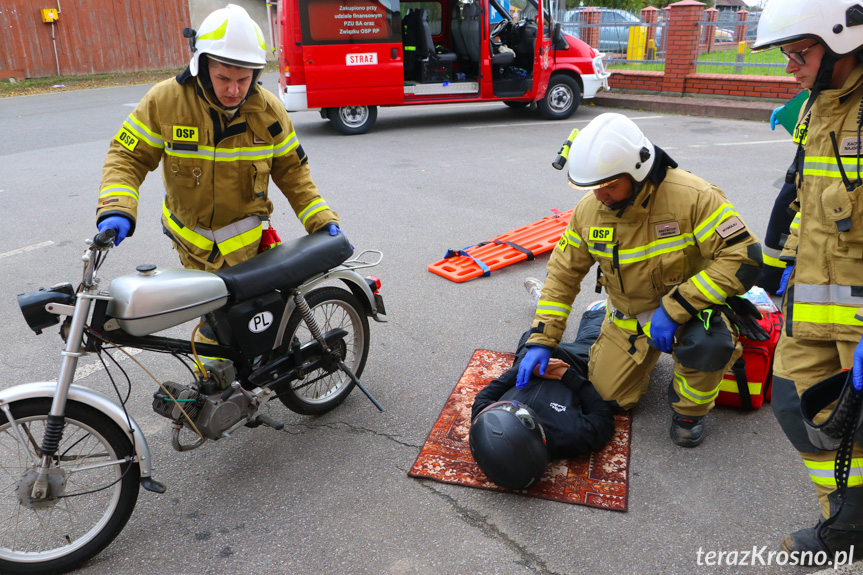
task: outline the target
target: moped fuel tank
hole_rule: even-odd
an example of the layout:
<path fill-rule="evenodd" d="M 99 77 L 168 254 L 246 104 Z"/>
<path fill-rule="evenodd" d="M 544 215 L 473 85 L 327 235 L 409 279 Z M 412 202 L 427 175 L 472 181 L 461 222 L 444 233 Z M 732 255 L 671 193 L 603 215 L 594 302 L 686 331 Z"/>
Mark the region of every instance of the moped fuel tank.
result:
<path fill-rule="evenodd" d="M 223 280 L 214 274 L 197 270 L 176 269 L 158 270 L 152 265 L 138 266 L 138 273 L 119 277 L 112 281 L 107 291 L 111 298 L 107 310 L 108 315 L 117 319 L 121 329 L 134 336 L 145 336 L 184 323 L 223 306 L 227 302 L 228 290 Z"/>

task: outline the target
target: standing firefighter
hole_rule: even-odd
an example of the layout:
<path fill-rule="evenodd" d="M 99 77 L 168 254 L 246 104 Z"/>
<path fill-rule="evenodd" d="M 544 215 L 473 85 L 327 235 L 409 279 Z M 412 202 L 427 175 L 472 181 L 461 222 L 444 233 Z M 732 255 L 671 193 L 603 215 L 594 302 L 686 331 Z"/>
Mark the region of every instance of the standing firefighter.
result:
<path fill-rule="evenodd" d="M 276 96 L 256 84 L 267 60 L 262 31 L 241 6 L 229 5 L 212 13 L 204 20 L 197 34 L 191 29 L 193 54 L 186 71 L 151 88 L 122 126 L 110 146 L 104 166 L 97 212 L 98 230 L 115 229 L 117 244 L 135 232 L 139 189 L 146 175 L 161 165 L 166 194 L 162 208 L 162 226 L 186 268 L 213 271 L 245 261 L 258 253 L 265 224 L 274 208 L 267 194 L 270 177 L 285 195 L 308 233 L 327 227 L 331 236 L 339 233 L 337 216 L 320 196 L 311 177 L 307 159 L 288 116 Z"/>
<path fill-rule="evenodd" d="M 633 122 L 621 114 L 601 114 L 574 138 L 569 155 L 569 180 L 571 187 L 588 191 L 576 207 L 571 220 L 549 262 L 548 271 L 527 344 L 529 348 L 518 372 L 518 385 L 524 386 L 536 366 L 543 373 L 553 349 L 559 344 L 581 282 L 595 262 L 599 264 L 598 281 L 606 290 L 608 319 L 590 353 L 588 377 L 604 400 L 623 411 L 632 408 L 646 392 L 650 375 L 662 352 L 674 352 L 674 375 L 668 391 L 673 413 L 670 434 L 675 444 L 692 448 L 703 441 L 705 415 L 713 408 L 723 374 L 741 354 L 736 332 L 728 318 L 741 325 L 743 321 L 725 302 L 751 314 L 746 301 L 733 296 L 745 293 L 758 277 L 762 264 L 760 246 L 720 189 L 681 169 L 666 153 L 650 142 Z"/>
<path fill-rule="evenodd" d="M 786 69 L 810 92 L 794 133 L 798 148 L 796 164 L 797 212 L 781 257 L 789 263 L 782 283 L 788 285 L 785 294 L 786 330 L 777 347 L 774 369 L 772 405 L 780 425 L 802 457 L 815 486 L 826 523 L 792 533 L 781 542 L 786 551 L 838 552 L 855 545 L 858 558 L 863 550 L 863 450 L 858 446 L 853 450 L 844 498 L 840 499 L 834 468 L 838 452 L 819 449 L 808 434 L 801 413 L 800 395 L 814 384 L 853 366 L 853 387 L 863 391 L 863 311 L 863 181 L 861 177 L 861 128 L 863 124 L 863 65 L 859 59 L 863 36 L 863 3 L 853 0 L 770 0 L 761 17 L 754 49 L 780 48 L 788 61 Z M 812 420 L 817 424 L 826 419 L 826 410 Z"/>

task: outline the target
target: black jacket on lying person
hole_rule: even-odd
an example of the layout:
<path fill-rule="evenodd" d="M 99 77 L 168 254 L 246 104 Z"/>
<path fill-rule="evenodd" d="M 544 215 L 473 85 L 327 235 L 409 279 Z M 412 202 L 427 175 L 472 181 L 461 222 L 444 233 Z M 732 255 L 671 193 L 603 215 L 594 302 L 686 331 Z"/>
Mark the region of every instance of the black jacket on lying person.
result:
<path fill-rule="evenodd" d="M 612 437 L 614 430 L 614 420 L 609 408 L 586 378 L 587 366 L 587 351 L 598 335 L 600 326 L 605 314 L 604 310 L 586 312 L 582 318 L 576 340 L 570 344 L 561 344 L 551 355 L 567 362 L 571 367 L 567 369 L 561 380 L 547 379 L 536 376 L 531 377 L 529 385 L 520 390 L 515 387 L 518 365 L 525 351 L 523 344 L 528 333 L 522 337 L 513 367 L 478 393 L 473 404 L 471 421 L 486 407 L 498 401 L 515 400 L 529 406 L 537 415 L 545 431 L 549 454 L 552 459 L 566 458 L 601 449 Z"/>

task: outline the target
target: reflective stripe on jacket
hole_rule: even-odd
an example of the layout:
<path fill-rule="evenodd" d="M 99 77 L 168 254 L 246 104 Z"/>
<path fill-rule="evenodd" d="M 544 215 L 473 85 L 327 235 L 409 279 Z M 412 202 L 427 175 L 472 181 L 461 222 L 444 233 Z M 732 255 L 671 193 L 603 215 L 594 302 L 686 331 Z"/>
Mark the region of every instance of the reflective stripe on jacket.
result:
<path fill-rule="evenodd" d="M 111 143 L 104 166 L 96 221 L 115 214 L 123 214 L 136 222 L 140 186 L 147 174 L 162 164 L 162 175 L 166 192 L 162 222 L 166 231 L 181 249 L 198 261 L 215 268 L 236 264 L 254 255 L 261 236 L 260 222 L 272 213 L 273 205 L 268 196 L 270 178 L 280 188 L 308 234 L 339 219 L 320 196 L 309 171 L 308 162 L 284 108 L 273 94 L 257 85 L 253 86 L 247 99 L 231 119 L 222 108 L 210 104 L 209 96 L 196 78 L 185 75 L 164 81 L 151 88 L 125 122 Z M 243 222 L 253 222 L 258 217 L 256 226 L 236 234 L 226 231 Z M 217 234 L 221 231 L 232 236 L 229 240 L 217 240 L 206 232 Z"/>
<path fill-rule="evenodd" d="M 796 262 L 785 301 L 787 334 L 800 339 L 859 341 L 863 332 L 863 321 L 855 318 L 863 303 L 863 178 L 858 181 L 858 167 L 863 161 L 858 155 L 861 143 L 858 137 L 858 115 L 863 109 L 863 65 L 858 64 L 841 88 L 821 91 L 811 108 L 804 146 L 805 153 L 802 178 L 798 174 L 798 201 L 801 209 L 792 223 L 789 238 L 784 247 L 782 258 Z"/>
<path fill-rule="evenodd" d="M 697 312 L 730 296 L 745 293 L 759 275 L 762 263 L 760 245 L 720 189 L 683 170 L 668 169 L 664 180 L 657 186 L 648 179 L 633 202 L 619 218 L 618 211 L 608 209 L 589 191 L 576 207 L 569 225 L 552 253 L 548 266 L 548 276 L 543 288 L 533 325 L 535 331 L 527 343 L 556 347 L 562 337 L 571 308 L 583 279 L 593 265 L 598 263 L 601 274 L 599 282 L 605 289 L 614 308 L 627 318 L 643 317 L 649 329 L 649 322 L 644 314 L 662 306 L 671 319 L 682 325 Z"/>

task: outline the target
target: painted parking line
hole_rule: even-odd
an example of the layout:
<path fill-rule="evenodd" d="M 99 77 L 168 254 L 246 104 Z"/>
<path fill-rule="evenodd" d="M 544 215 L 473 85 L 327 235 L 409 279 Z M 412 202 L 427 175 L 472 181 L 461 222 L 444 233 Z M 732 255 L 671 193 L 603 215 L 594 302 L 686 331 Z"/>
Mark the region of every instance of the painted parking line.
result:
<path fill-rule="evenodd" d="M 490 124 L 462 127 L 463 130 L 469 130 L 495 128 L 513 128 L 529 126 L 546 125 L 550 124 L 548 120 L 542 120 L 544 121 L 517 123 L 495 124 Z M 593 118 L 589 119 L 571 120 L 564 120 L 556 121 L 554 125 L 583 124 L 588 124 Z M 650 120 L 663 118 L 663 116 L 645 116 L 641 117 L 631 117 L 630 120 Z"/>
<path fill-rule="evenodd" d="M 777 143 L 791 143 L 789 139 L 787 138 L 774 140 L 754 141 L 729 142 L 725 143 L 718 143 L 712 144 L 718 146 L 728 146 L 751 145 L 776 144 Z"/>
<path fill-rule="evenodd" d="M 74 381 L 78 381 L 91 375 L 96 372 L 103 371 L 104 367 L 101 362 L 91 363 L 77 368 L 75 373 L 75 377 Z M 125 349 L 126 353 L 118 352 L 113 354 L 114 359 L 120 362 L 127 360 L 131 356 L 141 353 L 143 350 L 135 348 Z"/>
<path fill-rule="evenodd" d="M 0 253 L 0 259 L 17 255 L 38 249 L 49 246 L 55 243 L 52 241 L 46 241 L 40 243 L 20 248 L 4 253 Z"/>

